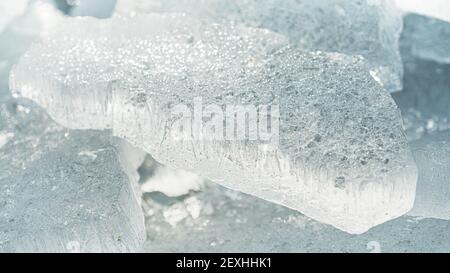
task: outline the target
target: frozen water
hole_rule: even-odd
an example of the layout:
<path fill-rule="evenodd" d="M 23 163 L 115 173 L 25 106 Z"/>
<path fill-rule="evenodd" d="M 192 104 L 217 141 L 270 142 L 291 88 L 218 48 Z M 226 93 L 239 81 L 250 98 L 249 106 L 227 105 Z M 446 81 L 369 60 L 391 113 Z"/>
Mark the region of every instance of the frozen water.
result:
<path fill-rule="evenodd" d="M 404 61 L 405 72 L 404 81 L 404 91 L 392 94 L 397 104 L 401 110 L 408 139 L 413 140 L 418 139 L 428 134 L 439 131 L 450 129 L 450 64 L 437 63 L 429 60 L 425 60 L 412 53 L 412 48 L 418 45 L 416 40 L 411 39 L 411 36 L 414 32 L 415 22 L 414 18 L 418 15 L 413 15 L 405 18 L 405 30 L 401 38 L 402 57 Z"/>
<path fill-rule="evenodd" d="M 441 63 L 450 63 L 450 22 L 442 21 L 437 19 L 416 15 L 409 15 L 404 18 L 405 24 L 405 31 L 404 35 L 409 39 L 409 44 L 411 48 L 411 53 L 416 56 L 426 59 L 432 60 Z"/>
<path fill-rule="evenodd" d="M 188 196 L 173 198 L 169 198 L 160 194 L 152 193 L 145 194 L 143 202 L 147 213 L 146 221 L 148 238 L 143 250 L 147 252 L 298 252 L 337 252 L 341 253 L 356 252 L 447 252 L 450 247 L 450 221 L 404 216 L 380 225 L 361 235 L 351 235 L 329 226 L 325 225 L 294 211 L 245 194 L 235 192 L 216 185 L 208 184 L 201 192 L 191 192 Z M 192 211 L 200 211 L 196 218 L 188 212 L 188 208 Z"/>
<path fill-rule="evenodd" d="M 265 30 L 231 26 L 209 25 L 182 15 L 154 15 L 102 20 L 78 18 L 66 23 L 63 29 L 54 33 L 32 47 L 11 73 L 11 88 L 16 95 L 34 100 L 44 107 L 54 119 L 67 127 L 75 129 L 112 129 L 114 135 L 124 138 L 149 153 L 159 162 L 173 168 L 187 170 L 231 188 L 299 210 L 309 216 L 352 233 L 361 233 L 373 226 L 406 213 L 412 206 L 415 191 L 416 169 L 402 130 L 399 112 L 393 100 L 370 76 L 361 58 L 321 52 L 307 53 L 288 46 L 283 37 Z M 192 103 L 200 96 L 204 105 L 217 105 L 222 108 L 229 105 L 262 105 L 279 106 L 279 118 L 274 119 L 272 129 L 279 120 L 279 143 L 256 140 L 222 140 L 182 139 L 174 125 L 182 118 L 172 115 L 173 106 Z"/>
<path fill-rule="evenodd" d="M 263 27 L 287 35 L 292 42 L 307 50 L 323 50 L 363 56 L 369 61 L 372 75 L 390 91 L 399 91 L 402 87 L 402 67 L 398 47 L 398 40 L 402 27 L 401 15 L 390 0 L 295 0 L 270 0 L 264 1 L 250 0 L 131 0 L 119 0 L 116 7 L 116 14 L 123 15 L 133 15 L 138 13 L 161 12 L 185 12 L 197 18 L 207 18 L 216 22 L 233 21 L 254 27 Z"/>
<path fill-rule="evenodd" d="M 415 26 L 416 18 L 428 19 L 415 15 L 408 15 L 405 21 L 405 30 L 401 40 L 402 56 L 405 66 L 404 91 L 392 94 L 402 112 L 407 135 L 412 147 L 419 171 L 416 199 L 413 210 L 408 214 L 424 217 L 431 217 L 449 219 L 450 212 L 448 194 L 449 180 L 448 182 L 449 156 L 450 128 L 449 124 L 450 114 L 450 65 L 422 59 L 412 52 L 412 47 L 416 45 L 411 38 Z"/>
<path fill-rule="evenodd" d="M 43 34 L 58 20 L 63 17 L 48 4 L 37 2 L 29 7 L 25 15 L 14 21 L 0 36 L 0 59 L 3 65 L 0 74 L 0 252 L 59 252 L 138 251 L 145 239 L 145 229 L 143 215 L 131 185 L 137 185 L 137 160 L 131 160 L 138 156 L 125 142 L 110 138 L 109 134 L 90 131 L 70 131 L 61 127 L 49 119 L 46 114 L 35 105 L 10 99 L 7 81 L 10 68 L 36 37 Z"/>
<path fill-rule="evenodd" d="M 13 1 L 0 1 L 0 32 L 14 19 L 18 16 L 22 14 L 25 10 L 28 4 L 28 0 L 15 0 Z"/>
<path fill-rule="evenodd" d="M 414 207 L 409 214 L 424 217 L 430 217 L 450 220 L 450 131 L 445 131 L 426 136 L 419 140 L 412 142 L 411 145 L 418 168 L 419 172 L 417 188 L 417 193 Z"/>
<path fill-rule="evenodd" d="M 450 2 L 447 0 L 425 0 L 427 1 L 421 0 L 395 0 L 398 7 L 407 12 L 415 13 L 428 16 L 437 18 L 443 20 L 450 21 Z"/>
<path fill-rule="evenodd" d="M 0 124 L 0 131 L 10 134 L 10 140 L 0 148 L 0 201 L 0 252 L 115 252 L 138 251 L 145 238 L 145 231 L 142 212 L 134 194 L 129 177 L 122 168 L 116 149 L 106 133 L 67 131 L 55 125 L 36 110 L 19 105 L 3 104 Z"/>

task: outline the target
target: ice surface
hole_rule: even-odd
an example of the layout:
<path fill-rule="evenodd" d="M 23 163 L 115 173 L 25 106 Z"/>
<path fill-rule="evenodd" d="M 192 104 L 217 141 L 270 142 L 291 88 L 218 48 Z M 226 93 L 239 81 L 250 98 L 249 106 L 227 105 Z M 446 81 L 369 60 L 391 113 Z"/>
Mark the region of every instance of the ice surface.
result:
<path fill-rule="evenodd" d="M 450 63 L 450 22 L 442 21 L 437 19 L 416 15 L 409 15 L 404 18 L 405 24 L 405 31 L 404 35 L 410 40 L 409 43 L 411 47 L 411 53 L 416 56 L 426 59 L 432 60 L 441 63 Z"/>
<path fill-rule="evenodd" d="M 361 58 L 322 52 L 306 53 L 287 45 L 283 37 L 266 30 L 246 28 L 238 26 L 209 25 L 182 15 L 154 15 L 102 20 L 78 18 L 66 23 L 64 27 L 33 46 L 11 73 L 11 88 L 16 95 L 34 100 L 44 107 L 55 120 L 67 127 L 75 129 L 112 129 L 114 135 L 121 137 L 144 149 L 158 161 L 172 168 L 187 170 L 231 188 L 296 209 L 311 217 L 352 233 L 361 233 L 373 226 L 406 213 L 412 206 L 415 192 L 416 168 L 403 134 L 399 112 L 391 96 L 373 80 Z M 181 139 L 172 126 L 181 118 L 172 114 L 173 106 L 182 103 L 190 105 L 199 96 L 204 105 L 262 105 L 279 106 L 279 118 L 272 122 L 272 128 L 279 120 L 279 143 L 256 140 L 221 140 Z"/>
<path fill-rule="evenodd" d="M 207 18 L 213 21 L 222 22 L 230 20 L 250 26 L 266 28 L 287 35 L 292 42 L 307 50 L 315 50 L 332 51 L 354 55 L 362 55 L 369 61 L 372 75 L 384 85 L 389 91 L 399 91 L 402 87 L 402 67 L 398 47 L 398 40 L 402 27 L 401 15 L 390 0 L 299 0 L 269 0 L 263 1 L 251 0 L 124 0 L 119 0 L 116 7 L 116 14 L 123 15 L 133 15 L 137 13 L 162 12 L 185 12 L 197 18 Z"/>
<path fill-rule="evenodd" d="M 115 147 L 106 133 L 67 131 L 53 124 L 34 109 L 18 105 L 10 105 L 6 104 L 2 110 L 0 131 L 10 134 L 9 141 L 0 148 L 0 201 L 0 252 L 123 252 L 139 250 L 145 238 L 145 231 L 142 212 L 134 194 L 128 175 L 123 170 Z"/>
<path fill-rule="evenodd" d="M 37 36 L 42 35 L 62 16 L 48 4 L 37 2 L 28 8 L 26 14 L 13 22 L 0 36 L 0 57 L 3 65 L 0 74 L 0 252 L 109 252 L 138 251 L 145 239 L 145 229 L 143 215 L 131 185 L 137 185 L 138 176 L 136 172 L 138 156 L 128 144 L 110 137 L 108 133 L 102 133 L 90 131 L 71 131 L 63 128 L 55 123 L 36 105 L 15 100 L 10 97 L 7 82 L 10 67 L 15 63 Z"/>
<path fill-rule="evenodd" d="M 447 0 L 425 0 L 427 1 L 421 0 L 395 0 L 398 7 L 407 12 L 410 12 L 437 18 L 443 20 L 450 21 L 450 2 Z"/>
<path fill-rule="evenodd" d="M 401 110 L 408 139 L 413 140 L 417 139 L 434 132 L 450 129 L 450 64 L 437 63 L 429 60 L 425 60 L 412 53 L 412 48 L 418 45 L 416 40 L 411 39 L 411 35 L 413 34 L 417 15 L 406 17 L 405 24 L 405 30 L 401 38 L 402 57 L 404 61 L 405 72 L 404 81 L 404 91 L 393 94 L 394 99 Z"/>
<path fill-rule="evenodd" d="M 143 251 L 150 252 L 261 252 L 269 253 L 278 252 L 337 252 L 341 253 L 356 252 L 447 252 L 450 247 L 450 221 L 434 219 L 425 219 L 418 217 L 404 216 L 380 225 L 361 235 L 351 235 L 329 226 L 325 225 L 294 211 L 245 194 L 235 192 L 216 185 L 207 184 L 202 192 L 192 192 L 186 196 L 174 198 L 169 198 L 157 193 L 145 194 L 144 201 L 147 216 L 146 221 L 148 238 Z M 193 215 L 188 211 L 200 212 Z"/>
<path fill-rule="evenodd" d="M 430 217 L 450 220 L 450 131 L 445 131 L 428 135 L 419 140 L 412 142 L 411 145 L 418 168 L 419 172 L 417 188 L 417 193 L 414 208 L 409 214 L 424 217 Z"/>
<path fill-rule="evenodd" d="M 28 0 L 15 0 L 13 1 L 1 1 L 0 4 L 0 32 L 15 18 L 20 15 L 24 12 L 28 4 Z"/>

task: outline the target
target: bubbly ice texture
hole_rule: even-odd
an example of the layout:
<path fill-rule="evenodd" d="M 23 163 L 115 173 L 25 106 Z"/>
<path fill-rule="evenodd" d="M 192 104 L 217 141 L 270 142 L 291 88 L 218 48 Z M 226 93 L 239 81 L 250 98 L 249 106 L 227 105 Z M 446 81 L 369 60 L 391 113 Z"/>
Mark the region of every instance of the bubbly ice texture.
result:
<path fill-rule="evenodd" d="M 437 18 L 441 20 L 445 20 L 450 22 L 450 2 L 447 0 L 429 0 L 425 1 L 421 0 L 395 0 L 397 6 L 401 9 L 407 12 L 415 13 L 431 17 Z"/>
<path fill-rule="evenodd" d="M 398 41 L 402 28 L 401 14 L 390 0 L 268 0 L 261 1 L 255 0 L 119 0 L 116 7 L 116 15 L 130 15 L 154 12 L 181 12 L 189 14 L 197 18 L 206 18 L 213 21 L 220 22 L 232 21 L 253 27 L 262 27 L 286 35 L 295 44 L 306 50 L 319 50 L 337 52 L 353 55 L 362 55 L 368 60 L 372 76 L 391 92 L 402 90 L 402 65 L 398 47 Z"/>
<path fill-rule="evenodd" d="M 175 169 L 184 169 L 231 188 L 298 210 L 311 217 L 352 233 L 361 233 L 376 225 L 404 214 L 412 207 L 415 192 L 416 168 L 402 130 L 400 114 L 390 95 L 380 87 L 370 75 L 362 58 L 333 53 L 305 52 L 290 46 L 283 37 L 267 30 L 230 25 L 210 25 L 183 15 L 171 14 L 100 20 L 89 18 L 78 18 L 65 23 L 64 28 L 34 44 L 10 74 L 10 87 L 17 96 L 32 99 L 45 108 L 52 118 L 67 127 L 74 129 L 111 129 L 114 134 L 145 150 L 159 162 Z M 204 105 L 256 105 L 279 106 L 279 143 L 256 140 L 210 140 L 176 138 L 172 125 L 182 118 L 172 115 L 173 106 L 181 104 L 189 105 L 200 96 Z"/>
<path fill-rule="evenodd" d="M 410 39 L 409 43 L 411 46 L 411 53 L 416 56 L 426 59 L 441 63 L 450 63 L 450 21 L 448 22 L 433 18 L 412 14 L 405 17 L 405 34 Z"/>
<path fill-rule="evenodd" d="M 26 50 L 32 41 L 63 17 L 50 5 L 37 2 L 28 8 L 26 13 L 7 28 L 0 36 L 0 60 L 3 64 L 0 73 L 0 252 L 115 252 L 138 251 L 146 238 L 143 214 L 131 185 L 137 185 L 138 177 L 136 171 L 139 159 L 133 160 L 138 156 L 129 145 L 120 140 L 113 139 L 107 132 L 81 131 L 70 131 L 58 125 L 47 116 L 41 108 L 32 103 L 11 99 L 7 82 L 10 68 Z"/>
<path fill-rule="evenodd" d="M 419 174 L 417 188 L 417 193 L 414 208 L 408 213 L 412 215 L 450 220 L 450 131 L 445 131 L 428 135 L 419 140 L 412 142 L 411 145 L 414 156 L 417 163 Z"/>

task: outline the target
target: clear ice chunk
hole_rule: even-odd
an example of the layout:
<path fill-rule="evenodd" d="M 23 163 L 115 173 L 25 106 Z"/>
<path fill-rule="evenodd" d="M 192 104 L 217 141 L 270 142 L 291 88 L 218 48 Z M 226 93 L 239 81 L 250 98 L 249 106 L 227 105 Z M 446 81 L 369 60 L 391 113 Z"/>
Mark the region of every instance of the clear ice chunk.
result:
<path fill-rule="evenodd" d="M 418 15 L 411 15 L 405 18 L 405 30 L 401 38 L 402 57 L 404 61 L 405 72 L 404 81 L 404 91 L 391 94 L 402 112 L 406 133 L 408 140 L 415 140 L 432 133 L 450 129 L 450 64 L 440 63 L 418 57 L 411 48 L 417 47 L 416 40 L 410 39 L 414 31 L 413 17 L 418 17 Z M 428 32 L 432 32 L 431 28 Z"/>
<path fill-rule="evenodd" d="M 408 38 L 412 54 L 421 58 L 435 61 L 441 63 L 450 63 L 450 22 L 443 21 L 438 19 L 412 14 L 404 17 L 405 25 L 405 32 L 403 35 Z"/>
<path fill-rule="evenodd" d="M 414 207 L 409 213 L 411 215 L 423 217 L 436 218 L 450 220 L 450 131 L 445 131 L 428 135 L 419 140 L 411 142 L 411 146 L 418 168 L 418 174 L 417 192 Z"/>
<path fill-rule="evenodd" d="M 337 52 L 353 55 L 363 55 L 369 62 L 372 76 L 391 92 L 402 90 L 402 65 L 399 52 L 398 41 L 402 28 L 402 21 L 401 14 L 390 0 L 267 0 L 263 1 L 253 0 L 119 0 L 116 7 L 116 15 L 130 15 L 154 12 L 181 12 L 189 14 L 197 18 L 207 18 L 216 22 L 233 21 L 253 27 L 262 27 L 288 36 L 293 43 L 307 50 L 319 50 Z"/>
<path fill-rule="evenodd" d="M 121 252 L 138 251 L 146 238 L 143 214 L 132 188 L 132 182 L 123 167 L 116 148 L 109 134 L 89 131 L 69 131 L 57 125 L 37 109 L 12 102 L 2 104 L 0 119 L 0 134 L 8 139 L 0 148 L 0 252 Z"/>
<path fill-rule="evenodd" d="M 34 44 L 11 73 L 10 86 L 16 96 L 32 99 L 45 108 L 56 121 L 71 129 L 111 129 L 114 134 L 145 150 L 159 162 L 172 168 L 186 170 L 226 186 L 300 211 L 313 218 L 352 233 L 361 233 L 376 225 L 404 214 L 412 207 L 415 192 L 416 168 L 403 132 L 399 111 L 391 97 L 370 75 L 366 64 L 361 57 L 353 57 L 335 53 L 312 52 L 308 53 L 288 45 L 285 38 L 268 30 L 229 25 L 210 25 L 184 15 L 168 14 L 153 14 L 146 16 L 100 20 L 89 18 L 77 18 L 65 23 L 63 28 Z M 183 118 L 172 114 L 175 105 L 192 105 L 200 97 L 204 105 L 217 105 L 221 108 L 239 105 L 269 106 L 279 110 L 270 126 L 274 138 L 268 140 L 205 140 L 194 138 L 180 139 L 174 124 Z M 262 127 L 264 118 L 258 123 Z"/>
<path fill-rule="evenodd" d="M 135 171 L 140 164 L 137 153 L 124 141 L 113 139 L 106 132 L 82 131 L 70 131 L 54 123 L 37 105 L 14 100 L 10 96 L 7 82 L 10 68 L 26 50 L 33 40 L 42 35 L 58 21 L 62 19 L 62 15 L 54 9 L 51 5 L 37 1 L 30 5 L 25 14 L 9 25 L 5 31 L 0 34 L 0 58 L 2 66 L 0 70 L 0 252 L 119 252 L 139 250 L 145 240 L 145 230 L 143 214 L 131 185 L 137 185 L 139 177 Z"/>

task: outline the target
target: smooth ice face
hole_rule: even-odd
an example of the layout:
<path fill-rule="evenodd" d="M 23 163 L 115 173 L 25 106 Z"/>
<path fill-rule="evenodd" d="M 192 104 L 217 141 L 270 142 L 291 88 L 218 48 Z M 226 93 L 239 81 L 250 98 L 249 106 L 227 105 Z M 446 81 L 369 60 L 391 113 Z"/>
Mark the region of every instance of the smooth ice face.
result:
<path fill-rule="evenodd" d="M 0 119 L 0 158 L 0 252 L 126 252 L 139 250 L 146 237 L 142 211 L 136 199 L 128 174 L 125 172 L 116 149 L 107 133 L 80 131 L 68 131 L 55 124 L 36 108 L 29 107 L 14 103 L 5 103 L 1 106 Z"/>
<path fill-rule="evenodd" d="M 311 217 L 352 233 L 361 233 L 373 226 L 406 213 L 412 206 L 415 191 L 416 169 L 403 133 L 398 109 L 388 93 L 373 80 L 361 58 L 321 52 L 306 53 L 287 45 L 283 37 L 266 30 L 229 26 L 209 25 L 182 15 L 150 15 L 131 18 L 116 18 L 109 20 L 78 18 L 66 23 L 63 29 L 35 44 L 23 57 L 11 74 L 11 88 L 16 95 L 31 99 L 42 105 L 55 120 L 70 128 L 89 129 L 112 129 L 114 135 L 119 136 L 144 149 L 158 161 L 170 167 L 190 171 L 230 188 L 254 195 L 300 211 Z M 241 105 L 268 106 L 279 109 L 270 123 L 274 139 L 202 139 L 177 130 L 186 116 L 174 115 L 173 109 L 184 104 L 187 109 L 200 98 L 204 106 L 216 106 L 220 109 Z M 257 124 L 263 128 L 269 123 L 264 115 Z"/>
<path fill-rule="evenodd" d="M 406 133 L 408 140 L 415 140 L 437 131 L 442 131 L 450 129 L 450 64 L 438 63 L 433 61 L 422 59 L 413 53 L 413 48 L 417 46 L 416 41 L 411 38 L 414 32 L 414 26 L 412 16 L 407 16 L 405 22 L 405 30 L 401 38 L 402 57 L 404 61 L 405 72 L 404 81 L 404 91 L 391 94 L 402 112 Z"/>
<path fill-rule="evenodd" d="M 450 22 L 450 2 L 447 0 L 425 0 L 427 1 L 421 0 L 395 0 L 397 6 L 401 9 L 407 12 L 415 13 L 448 21 Z"/>
<path fill-rule="evenodd" d="M 418 179 L 416 200 L 413 209 L 408 213 L 412 215 L 450 220 L 450 131 L 445 131 L 426 136 L 421 139 L 411 143 L 412 150 L 418 167 L 419 173 Z"/>
<path fill-rule="evenodd" d="M 402 89 L 402 65 L 398 47 L 398 40 L 402 27 L 402 19 L 394 4 L 389 0 L 268 0 L 262 1 L 254 0 L 133 0 L 119 0 L 116 7 L 116 15 L 132 15 L 153 12 L 183 12 L 198 18 L 203 18 L 219 22 L 232 21 L 253 27 L 262 27 L 286 35 L 295 44 L 307 50 L 318 50 L 338 52 L 353 55 L 362 55 L 368 60 L 372 76 L 380 82 L 388 91 L 397 91 Z"/>
<path fill-rule="evenodd" d="M 405 24 L 405 35 L 409 39 L 409 43 L 411 47 L 411 52 L 412 54 L 421 58 L 435 61 L 439 63 L 450 63 L 450 22 L 442 21 L 438 19 L 431 18 L 418 15 L 409 15 L 404 18 Z M 450 2 L 449 4 L 449 10 L 450 8 Z"/>
<path fill-rule="evenodd" d="M 28 4 L 28 0 L 15 0 L 13 1 L 1 1 L 0 4 L 0 32 L 15 18 L 25 12 L 25 10 Z"/>

